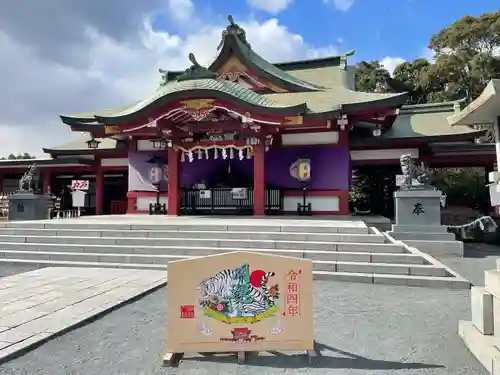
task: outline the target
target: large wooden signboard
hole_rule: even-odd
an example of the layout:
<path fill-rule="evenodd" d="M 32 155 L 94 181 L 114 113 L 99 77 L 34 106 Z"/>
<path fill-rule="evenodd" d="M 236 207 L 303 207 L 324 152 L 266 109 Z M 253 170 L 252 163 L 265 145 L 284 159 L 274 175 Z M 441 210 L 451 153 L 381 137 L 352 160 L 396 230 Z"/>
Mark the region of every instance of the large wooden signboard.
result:
<path fill-rule="evenodd" d="M 313 350 L 312 275 L 312 261 L 298 258 L 276 256 L 247 252 L 233 252 L 224 254 L 170 262 L 168 266 L 168 320 L 167 357 L 175 353 L 234 352 L 280 350 Z"/>

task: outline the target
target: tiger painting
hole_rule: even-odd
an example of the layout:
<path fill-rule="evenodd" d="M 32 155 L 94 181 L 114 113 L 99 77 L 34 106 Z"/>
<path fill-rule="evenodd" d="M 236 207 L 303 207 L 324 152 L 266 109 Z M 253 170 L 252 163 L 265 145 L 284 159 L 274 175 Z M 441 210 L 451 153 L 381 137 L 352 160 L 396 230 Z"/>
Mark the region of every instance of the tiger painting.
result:
<path fill-rule="evenodd" d="M 198 305 L 203 310 L 205 315 L 216 319 L 226 323 L 254 323 L 270 316 L 274 315 L 277 310 L 276 302 L 279 298 L 279 288 L 277 284 L 270 287 L 268 285 L 269 279 L 276 274 L 273 272 L 265 272 L 261 270 L 250 272 L 250 268 L 249 264 L 244 264 L 238 268 L 222 270 L 215 275 L 204 280 L 198 285 L 197 290 L 200 296 Z"/>

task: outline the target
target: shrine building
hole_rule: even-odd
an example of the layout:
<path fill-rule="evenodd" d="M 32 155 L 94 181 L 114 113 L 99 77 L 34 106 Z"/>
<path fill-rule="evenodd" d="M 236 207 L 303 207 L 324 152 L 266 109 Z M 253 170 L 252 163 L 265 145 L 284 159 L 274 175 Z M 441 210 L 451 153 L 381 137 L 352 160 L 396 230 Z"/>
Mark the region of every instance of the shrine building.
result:
<path fill-rule="evenodd" d="M 305 194 L 313 214 L 332 215 L 349 215 L 349 193 L 353 169 L 366 169 L 380 174 L 381 196 L 374 204 L 391 199 L 401 155 L 408 154 L 432 167 L 461 166 L 492 166 L 495 159 L 495 146 L 474 141 L 483 133 L 468 125 L 449 125 L 447 118 L 463 109 L 463 101 L 434 104 L 406 105 L 408 93 L 393 94 L 355 91 L 354 68 L 347 61 L 353 53 L 316 59 L 275 63 L 268 62 L 254 51 L 244 30 L 229 17 L 230 23 L 223 32 L 217 58 L 206 68 L 197 63 L 194 53 L 188 56 L 191 66 L 184 71 L 160 71 L 161 82 L 153 93 L 135 103 L 116 108 L 60 116 L 62 122 L 76 134 L 74 143 L 43 149 L 51 158 L 34 160 L 0 160 L 1 191 L 12 191 L 20 174 L 32 163 L 36 163 L 41 173 L 40 183 L 44 191 L 60 196 L 67 202 L 70 180 L 87 180 L 90 184 L 85 205 L 88 214 L 147 213 L 159 189 L 160 201 L 166 204 L 168 215 L 242 213 L 258 215 L 295 213 Z"/>

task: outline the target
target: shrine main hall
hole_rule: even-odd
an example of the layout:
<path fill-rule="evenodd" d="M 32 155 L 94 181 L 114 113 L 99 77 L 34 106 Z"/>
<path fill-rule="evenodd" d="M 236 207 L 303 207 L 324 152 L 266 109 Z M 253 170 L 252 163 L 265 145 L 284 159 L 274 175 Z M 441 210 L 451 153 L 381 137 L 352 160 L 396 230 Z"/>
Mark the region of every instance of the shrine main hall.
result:
<path fill-rule="evenodd" d="M 305 199 L 313 214 L 330 215 L 349 215 L 349 194 L 354 170 L 364 169 L 380 175 L 381 197 L 372 198 L 373 206 L 392 199 L 400 155 L 408 155 L 431 166 L 492 166 L 495 159 L 494 145 L 478 145 L 475 141 L 481 132 L 470 126 L 449 124 L 447 118 L 461 111 L 464 105 L 463 101 L 407 106 L 408 93 L 380 93 L 355 91 L 354 67 L 347 63 L 353 53 L 316 59 L 271 63 L 254 51 L 244 30 L 229 17 L 229 26 L 223 31 L 217 57 L 208 67 L 201 66 L 193 53 L 185 57 L 191 66 L 184 71 L 160 71 L 160 84 L 152 94 L 130 105 L 85 113 L 60 115 L 62 122 L 77 134 L 75 141 L 65 145 L 43 149 L 50 157 L 45 159 L 0 161 L 1 190 L 5 193 L 13 191 L 20 176 L 33 161 L 40 172 L 40 189 L 61 198 L 62 206 L 71 208 L 70 185 L 73 180 L 89 180 L 84 210 L 86 214 L 148 213 L 158 194 L 160 203 L 165 204 L 167 215 L 223 213 L 264 215 L 295 213 Z"/>

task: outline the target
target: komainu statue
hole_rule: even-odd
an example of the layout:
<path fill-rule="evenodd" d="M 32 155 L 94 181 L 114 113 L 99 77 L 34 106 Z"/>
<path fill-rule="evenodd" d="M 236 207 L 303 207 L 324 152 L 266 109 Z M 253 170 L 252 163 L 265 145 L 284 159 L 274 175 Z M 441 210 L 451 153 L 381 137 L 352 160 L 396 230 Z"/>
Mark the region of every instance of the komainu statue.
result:
<path fill-rule="evenodd" d="M 32 164 L 29 168 L 27 172 L 25 172 L 21 178 L 18 183 L 18 190 L 21 191 L 33 191 L 34 180 L 36 172 L 36 164 Z"/>
<path fill-rule="evenodd" d="M 401 189 L 405 190 L 416 189 L 429 188 L 431 175 L 431 171 L 421 163 L 420 166 L 416 165 L 413 158 L 410 154 L 405 154 L 400 157 L 400 164 L 402 173 L 404 177 L 403 183 Z M 420 184 L 413 184 L 415 180 Z"/>

